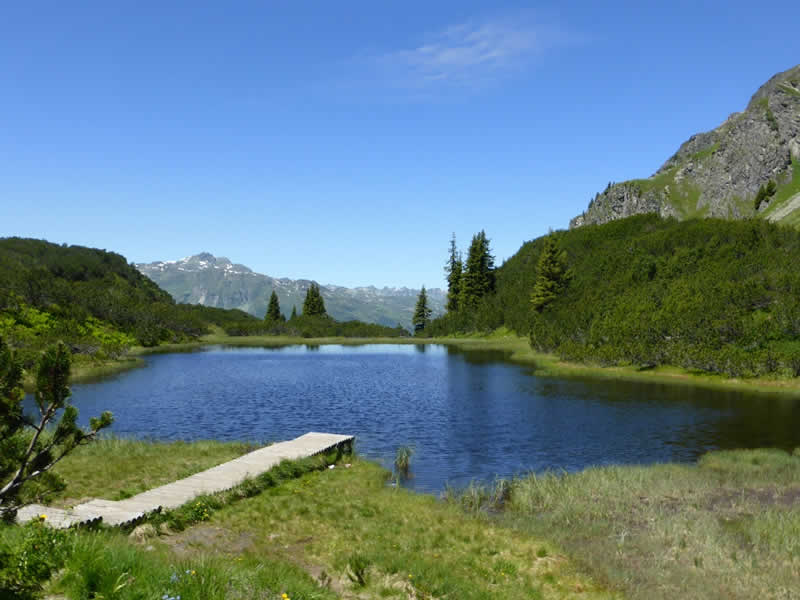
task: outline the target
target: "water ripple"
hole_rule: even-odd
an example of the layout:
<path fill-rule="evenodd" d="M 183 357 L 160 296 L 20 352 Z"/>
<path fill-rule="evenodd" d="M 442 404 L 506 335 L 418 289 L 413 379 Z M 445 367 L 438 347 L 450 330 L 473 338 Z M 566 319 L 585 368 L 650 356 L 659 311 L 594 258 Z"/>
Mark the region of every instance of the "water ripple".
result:
<path fill-rule="evenodd" d="M 444 346 L 397 346 L 324 346 L 319 348 L 249 349 L 212 348 L 199 353 L 158 355 L 147 358 L 148 366 L 99 383 L 74 386 L 73 400 L 85 420 L 105 409 L 115 414 L 114 433 L 162 439 L 282 440 L 313 430 L 356 434 L 359 451 L 388 465 L 398 445 L 413 445 L 416 449 L 410 486 L 436 492 L 447 482 L 463 484 L 474 478 L 487 480 L 532 470 L 555 469 L 574 470 L 597 464 L 692 460 L 707 449 L 769 445 L 789 448 L 800 445 L 800 403 L 784 398 L 656 384 L 568 379 L 538 379 L 524 368 L 504 362 L 501 353 L 463 353 Z"/>

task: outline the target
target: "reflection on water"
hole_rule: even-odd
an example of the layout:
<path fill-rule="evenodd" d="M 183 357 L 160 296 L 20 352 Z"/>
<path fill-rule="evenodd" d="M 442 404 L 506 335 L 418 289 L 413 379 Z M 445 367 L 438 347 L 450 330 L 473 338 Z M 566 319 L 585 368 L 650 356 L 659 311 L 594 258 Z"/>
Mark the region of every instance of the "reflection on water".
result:
<path fill-rule="evenodd" d="M 398 445 L 415 445 L 411 486 L 428 491 L 439 491 L 447 481 L 460 485 L 474 478 L 485 479 L 533 470 L 554 469 L 574 470 L 597 464 L 693 460 L 708 449 L 767 446 L 789 449 L 800 445 L 800 401 L 785 397 L 672 385 L 607 380 L 536 378 L 526 368 L 503 362 L 507 355 L 496 352 L 462 352 L 451 347 L 415 345 L 379 346 L 298 346 L 278 349 L 211 348 L 201 353 L 149 356 L 148 366 L 99 383 L 74 386 L 73 400 L 84 420 L 106 409 L 115 413 L 114 433 L 163 439 L 240 439 L 261 441 L 287 439 L 312 430 L 356 434 L 358 451 L 389 465 Z"/>

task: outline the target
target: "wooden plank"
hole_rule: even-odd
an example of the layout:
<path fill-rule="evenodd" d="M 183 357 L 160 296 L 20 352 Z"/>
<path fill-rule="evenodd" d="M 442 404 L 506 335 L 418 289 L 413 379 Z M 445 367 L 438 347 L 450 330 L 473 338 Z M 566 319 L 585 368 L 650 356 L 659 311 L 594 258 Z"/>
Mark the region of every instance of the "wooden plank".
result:
<path fill-rule="evenodd" d="M 68 510 L 56 509 L 39 505 L 28 505 L 18 511 L 17 522 L 22 523 L 38 518 L 43 514 L 47 515 L 46 522 L 57 529 L 100 521 L 113 526 L 135 523 L 149 513 L 178 507 L 201 495 L 224 491 L 242 483 L 246 478 L 256 476 L 279 464 L 282 460 L 303 458 L 319 454 L 340 446 L 352 444 L 355 436 L 310 432 L 297 438 L 255 450 L 243 456 L 180 480 L 154 488 L 127 499 L 117 501 L 94 499 Z"/>

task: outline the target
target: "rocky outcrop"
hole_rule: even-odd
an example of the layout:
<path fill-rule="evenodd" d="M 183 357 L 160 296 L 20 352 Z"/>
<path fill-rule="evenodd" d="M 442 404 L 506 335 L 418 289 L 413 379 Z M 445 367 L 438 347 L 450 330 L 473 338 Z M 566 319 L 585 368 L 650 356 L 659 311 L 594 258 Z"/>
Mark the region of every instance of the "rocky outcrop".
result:
<path fill-rule="evenodd" d="M 735 113 L 713 131 L 695 135 L 685 142 L 651 178 L 613 184 L 593 199 L 585 212 L 571 220 L 570 227 L 602 223 L 636 214 L 652 213 L 679 218 L 704 217 L 743 218 L 755 215 L 753 200 L 760 187 L 772 179 L 779 185 L 789 183 L 792 177 L 792 160 L 800 161 L 800 65 L 773 77 L 756 92 L 743 112 Z"/>

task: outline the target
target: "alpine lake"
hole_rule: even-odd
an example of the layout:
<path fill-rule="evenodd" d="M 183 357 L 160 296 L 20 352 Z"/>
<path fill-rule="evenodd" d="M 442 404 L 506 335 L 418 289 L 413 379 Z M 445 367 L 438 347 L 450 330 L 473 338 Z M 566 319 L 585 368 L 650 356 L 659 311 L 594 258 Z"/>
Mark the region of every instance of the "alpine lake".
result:
<path fill-rule="evenodd" d="M 73 385 L 72 401 L 79 409 L 81 423 L 107 409 L 114 413 L 113 435 L 164 440 L 240 440 L 261 443 L 290 439 L 310 431 L 354 434 L 357 452 L 390 468 L 398 446 L 414 447 L 409 488 L 436 494 L 448 484 L 461 487 L 473 480 L 485 481 L 546 470 L 573 471 L 596 465 L 692 461 L 712 449 L 777 447 L 789 450 L 800 445 L 800 399 L 784 395 L 702 388 L 683 384 L 644 383 L 606 379 L 536 377 L 528 367 L 510 363 L 503 351 L 461 351 L 449 345 L 343 345 L 254 348 L 205 347 L 202 351 L 147 356 L 147 366 L 92 383 Z"/>

